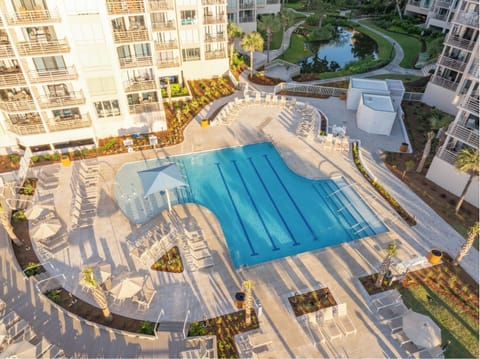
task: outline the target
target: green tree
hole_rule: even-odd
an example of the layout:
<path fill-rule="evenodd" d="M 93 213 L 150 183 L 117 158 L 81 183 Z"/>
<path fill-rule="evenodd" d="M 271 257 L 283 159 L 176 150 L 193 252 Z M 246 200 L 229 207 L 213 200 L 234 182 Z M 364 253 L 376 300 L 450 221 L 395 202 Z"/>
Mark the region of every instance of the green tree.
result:
<path fill-rule="evenodd" d="M 260 31 L 264 31 L 266 33 L 267 53 L 267 63 L 269 63 L 269 57 L 270 47 L 273 35 L 273 33 L 279 30 L 280 24 L 279 19 L 273 15 L 263 15 L 257 24 L 258 28 Z"/>
<path fill-rule="evenodd" d="M 4 228 L 7 233 L 8 236 L 12 241 L 15 245 L 20 247 L 24 245 L 23 241 L 18 238 L 14 232 L 14 231 L 10 218 L 11 214 L 11 210 L 1 209 L 0 210 L 0 223 Z"/>
<path fill-rule="evenodd" d="M 82 276 L 81 281 L 86 285 L 92 288 L 94 300 L 102 311 L 102 313 L 107 321 L 112 321 L 112 316 L 110 310 L 108 306 L 108 301 L 104 291 L 100 286 L 97 281 L 93 272 L 93 268 L 89 267 L 82 270 Z"/>
<path fill-rule="evenodd" d="M 462 192 L 455 208 L 455 213 L 458 214 L 463 203 L 468 189 L 474 177 L 479 175 L 479 151 L 472 148 L 465 148 L 460 150 L 457 157 L 455 162 L 455 166 L 458 171 L 469 174 L 469 178 Z"/>
<path fill-rule="evenodd" d="M 380 271 L 376 280 L 375 285 L 379 289 L 382 285 L 385 275 L 389 272 L 390 268 L 391 262 L 392 257 L 396 254 L 397 246 L 395 242 L 391 243 L 390 243 L 387 250 L 387 254 L 381 266 Z"/>
<path fill-rule="evenodd" d="M 227 27 L 227 33 L 229 45 L 230 55 L 229 59 L 230 63 L 230 66 L 232 66 L 234 53 L 234 48 L 235 40 L 236 38 L 241 36 L 243 32 L 242 31 L 241 29 L 236 23 L 230 22 Z"/>
<path fill-rule="evenodd" d="M 254 72 L 253 63 L 253 55 L 254 51 L 261 51 L 263 48 L 264 41 L 260 33 L 256 32 L 252 32 L 245 35 L 244 36 L 241 41 L 240 45 L 244 50 L 249 52 L 250 54 L 250 63 L 251 75 L 249 76 L 253 76 Z"/>
<path fill-rule="evenodd" d="M 480 231 L 480 223 L 476 222 L 469 230 L 468 235 L 466 240 L 461 247 L 454 261 L 454 265 L 458 265 L 463 258 L 468 252 L 472 246 L 475 240 L 479 237 Z"/>
<path fill-rule="evenodd" d="M 279 21 L 281 25 L 282 29 L 282 32 L 285 33 L 288 27 L 294 22 L 295 16 L 288 8 L 282 8 L 278 15 L 279 17 Z"/>

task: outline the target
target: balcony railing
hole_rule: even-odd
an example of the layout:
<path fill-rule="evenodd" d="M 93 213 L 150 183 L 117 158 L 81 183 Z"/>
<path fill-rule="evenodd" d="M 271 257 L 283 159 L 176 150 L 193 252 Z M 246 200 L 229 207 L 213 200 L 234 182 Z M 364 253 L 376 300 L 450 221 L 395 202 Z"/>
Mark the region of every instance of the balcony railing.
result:
<path fill-rule="evenodd" d="M 207 34 L 209 33 L 205 34 L 205 42 L 222 42 L 226 41 L 225 37 L 223 33 L 211 34 Z"/>
<path fill-rule="evenodd" d="M 32 10 L 18 9 L 15 14 L 9 16 L 7 20 L 9 24 L 13 25 L 30 24 L 38 23 L 59 22 L 62 20 L 57 10 L 48 10 L 44 9 Z"/>
<path fill-rule="evenodd" d="M 479 112 L 479 97 L 467 96 L 463 102 L 461 103 L 461 107 L 475 114 L 478 114 Z"/>
<path fill-rule="evenodd" d="M 209 60 L 210 59 L 216 59 L 225 58 L 226 56 L 225 51 L 223 50 L 217 50 L 215 51 L 206 51 L 205 54 L 205 59 Z"/>
<path fill-rule="evenodd" d="M 444 66 L 448 67 L 457 71 L 463 72 L 465 69 L 467 64 L 466 62 L 451 58 L 444 55 L 443 54 L 440 59 L 439 63 Z"/>
<path fill-rule="evenodd" d="M 173 1 L 174 0 L 149 0 L 149 6 L 151 11 L 173 10 L 175 9 L 175 5 Z"/>
<path fill-rule="evenodd" d="M 40 107 L 43 109 L 62 107 L 77 105 L 81 105 L 85 104 L 86 100 L 83 91 L 74 91 L 76 92 L 71 92 L 66 96 L 40 96 L 39 101 Z"/>
<path fill-rule="evenodd" d="M 9 131 L 14 133 L 18 135 L 32 135 L 37 134 L 46 133 L 45 127 L 41 123 L 37 124 L 11 124 L 7 122 L 7 127 Z"/>
<path fill-rule="evenodd" d="M 128 82 L 124 85 L 125 87 L 125 92 L 134 92 L 146 90 L 151 90 L 156 88 L 156 85 L 154 80 L 139 80 L 135 81 L 132 81 Z"/>
<path fill-rule="evenodd" d="M 459 10 L 456 17 L 454 17 L 454 22 L 460 23 L 468 26 L 477 27 L 478 29 L 479 17 L 478 13 L 475 13 L 460 11 Z"/>
<path fill-rule="evenodd" d="M 10 112 L 16 112 L 35 111 L 36 109 L 35 103 L 31 100 L 8 100 L 6 101 L 0 101 L 0 109 Z"/>
<path fill-rule="evenodd" d="M 9 87 L 21 85 L 27 84 L 24 76 L 23 73 L 19 72 L 11 72 L 7 71 L 3 72 L 0 71 L 0 87 Z"/>
<path fill-rule="evenodd" d="M 107 0 L 107 10 L 110 15 L 121 14 L 140 13 L 144 13 L 144 0 Z"/>
<path fill-rule="evenodd" d="M 159 111 L 161 110 L 160 104 L 156 102 L 151 102 L 153 103 L 147 103 L 139 104 L 129 105 L 129 113 L 131 114 L 148 112 Z"/>
<path fill-rule="evenodd" d="M 446 21 L 447 19 L 447 14 L 444 14 L 434 13 L 431 17 L 434 19 L 442 21 Z"/>
<path fill-rule="evenodd" d="M 464 49 L 471 51 L 474 47 L 475 45 L 475 41 L 472 41 L 468 39 L 461 38 L 460 36 L 456 35 L 450 35 L 448 36 L 447 37 L 446 44 Z"/>
<path fill-rule="evenodd" d="M 448 134 L 475 148 L 479 148 L 479 131 L 477 130 L 473 130 L 463 126 L 457 123 L 456 123 L 452 126 L 453 127 L 449 129 Z"/>
<path fill-rule="evenodd" d="M 70 47 L 66 39 L 62 39 L 60 40 L 51 40 L 44 42 L 34 41 L 20 42 L 17 44 L 17 48 L 20 55 L 26 56 L 33 55 L 41 55 L 46 54 L 61 53 L 70 52 Z"/>
<path fill-rule="evenodd" d="M 449 90 L 455 91 L 458 86 L 459 83 L 448 80 L 439 76 L 434 76 L 432 80 L 432 83 L 443 87 Z"/>
<path fill-rule="evenodd" d="M 409 2 L 408 0 L 408 5 L 409 5 L 424 9 L 430 9 L 431 7 L 431 3 L 425 3 L 425 1 L 410 0 Z"/>
<path fill-rule="evenodd" d="M 174 49 L 178 48 L 177 41 L 175 40 L 171 40 L 169 41 L 163 41 L 165 42 L 155 41 L 154 44 L 155 50 L 159 51 L 163 50 L 167 50 Z"/>
<path fill-rule="evenodd" d="M 226 3 L 225 0 L 202 0 L 202 5 L 206 6 L 207 5 L 224 5 Z"/>
<path fill-rule="evenodd" d="M 159 68 L 163 68 L 176 67 L 180 66 L 180 60 L 177 58 L 166 58 L 164 59 L 160 58 L 157 63 L 157 67 Z"/>
<path fill-rule="evenodd" d="M 116 43 L 120 43 L 137 42 L 147 41 L 149 40 L 148 31 L 146 30 L 130 30 L 126 31 L 114 31 L 114 40 Z"/>
<path fill-rule="evenodd" d="M 447 0 L 437 0 L 435 3 L 435 5 L 436 7 L 449 8 L 452 2 L 453 1 Z"/>
<path fill-rule="evenodd" d="M 458 154 L 455 152 L 447 150 L 441 150 L 436 156 L 450 164 L 454 165 Z"/>
<path fill-rule="evenodd" d="M 477 62 L 473 64 L 472 64 L 470 69 L 468 73 L 471 76 L 476 79 L 479 77 L 479 63 Z"/>
<path fill-rule="evenodd" d="M 161 22 L 152 22 L 152 29 L 155 31 L 168 31 L 175 30 L 176 28 L 175 22 L 172 20 L 167 20 L 169 21 Z"/>
<path fill-rule="evenodd" d="M 16 57 L 15 56 L 12 46 L 9 44 L 4 44 L 0 45 L 0 58 Z"/>
<path fill-rule="evenodd" d="M 71 118 L 60 119 L 54 120 L 48 120 L 47 125 L 50 131 L 64 131 L 74 129 L 90 127 L 93 124 L 88 113 L 80 115 L 76 115 Z"/>
<path fill-rule="evenodd" d="M 255 4 L 252 0 L 252 2 L 240 2 L 239 7 L 240 10 L 244 10 L 253 9 L 251 10 L 255 9 Z"/>
<path fill-rule="evenodd" d="M 153 64 L 152 57 L 150 56 L 147 56 L 143 57 L 139 57 L 123 58 L 119 58 L 119 60 L 121 68 L 126 68 L 141 67 L 152 66 Z"/>
<path fill-rule="evenodd" d="M 213 24 L 224 23 L 227 21 L 225 15 L 218 15 L 216 16 L 204 16 L 204 24 Z"/>
<path fill-rule="evenodd" d="M 78 78 L 78 75 L 74 66 L 72 66 L 64 69 L 60 69 L 47 71 L 30 71 L 29 74 L 30 81 L 36 83 L 54 82 L 64 80 L 73 80 Z"/>

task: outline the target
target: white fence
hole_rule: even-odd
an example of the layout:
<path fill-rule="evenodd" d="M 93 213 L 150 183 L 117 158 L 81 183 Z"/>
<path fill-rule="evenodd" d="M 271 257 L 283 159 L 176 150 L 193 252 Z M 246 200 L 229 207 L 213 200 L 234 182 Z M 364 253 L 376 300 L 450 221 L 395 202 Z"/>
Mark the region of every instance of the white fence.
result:
<path fill-rule="evenodd" d="M 422 100 L 423 93 L 415 92 L 405 92 L 403 97 L 403 101 L 416 101 L 421 102 Z"/>
<path fill-rule="evenodd" d="M 324 96 L 333 96 L 337 97 L 341 94 L 346 94 L 347 89 L 314 85 L 307 85 L 286 83 L 282 83 L 275 86 L 274 91 L 275 94 L 285 91 L 293 92 L 302 94 Z"/>

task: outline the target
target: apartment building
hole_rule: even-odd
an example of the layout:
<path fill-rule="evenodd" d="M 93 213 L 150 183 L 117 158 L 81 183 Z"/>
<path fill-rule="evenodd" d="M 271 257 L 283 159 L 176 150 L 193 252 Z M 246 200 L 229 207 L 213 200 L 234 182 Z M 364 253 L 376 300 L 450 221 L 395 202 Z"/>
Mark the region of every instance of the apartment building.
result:
<path fill-rule="evenodd" d="M 184 85 L 187 80 L 225 75 L 228 70 L 227 37 L 227 0 L 3 0 L 0 4 L 0 154 L 16 149 L 31 148 L 33 152 L 95 144 L 99 138 L 165 130 L 167 126 L 163 106 L 162 91 L 168 84 L 177 83 Z"/>
<path fill-rule="evenodd" d="M 257 15 L 266 14 L 277 14 L 281 9 L 281 0 L 228 0 L 227 10 L 228 16 L 228 21 L 237 23 L 245 33 L 256 31 L 256 23 Z"/>
<path fill-rule="evenodd" d="M 479 4 L 479 0 L 462 0 L 452 21 L 451 29 L 446 38 L 443 51 L 438 61 L 436 70 L 427 86 L 423 98 L 423 102 L 457 116 L 446 132 L 446 140 L 439 149 L 427 173 L 427 177 L 450 192 L 457 195 L 461 194 L 467 182 L 469 176 L 456 170 L 454 165 L 459 149 L 467 148 L 479 149 Z M 479 191 L 478 176 L 470 186 L 467 193 L 466 200 L 478 207 Z"/>
<path fill-rule="evenodd" d="M 443 32 L 447 32 L 451 26 L 451 22 L 454 16 L 460 0 L 408 0 L 405 9 L 405 14 L 411 16 L 419 16 L 425 19 L 425 27 L 437 29 Z"/>

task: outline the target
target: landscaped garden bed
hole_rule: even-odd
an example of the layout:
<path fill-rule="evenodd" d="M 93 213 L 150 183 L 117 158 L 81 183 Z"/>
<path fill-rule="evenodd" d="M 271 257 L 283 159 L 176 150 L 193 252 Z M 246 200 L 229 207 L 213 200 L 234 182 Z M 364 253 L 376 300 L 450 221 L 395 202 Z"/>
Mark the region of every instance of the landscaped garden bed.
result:
<path fill-rule="evenodd" d="M 151 266 L 152 270 L 168 272 L 177 273 L 183 272 L 184 268 L 183 264 L 178 247 L 175 246 L 169 250 Z"/>
<path fill-rule="evenodd" d="M 320 310 L 329 307 L 337 305 L 337 303 L 334 298 L 332 294 L 328 288 L 323 288 L 310 292 L 300 294 L 296 294 L 288 298 L 290 304 L 294 312 L 295 316 L 300 316 Z"/>
<path fill-rule="evenodd" d="M 234 335 L 259 328 L 259 323 L 255 312 L 252 308 L 251 313 L 251 323 L 248 327 L 245 322 L 245 318 L 246 312 L 243 310 L 229 314 L 192 323 L 189 329 L 188 336 L 211 335 L 216 335 L 217 339 L 217 352 L 219 358 L 239 358 L 239 353 L 235 344 Z"/>

